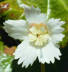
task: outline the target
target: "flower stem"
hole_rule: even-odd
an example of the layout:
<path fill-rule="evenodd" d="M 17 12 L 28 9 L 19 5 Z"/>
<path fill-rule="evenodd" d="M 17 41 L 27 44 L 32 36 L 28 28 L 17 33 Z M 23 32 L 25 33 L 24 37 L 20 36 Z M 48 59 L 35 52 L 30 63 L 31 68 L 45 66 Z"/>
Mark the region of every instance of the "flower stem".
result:
<path fill-rule="evenodd" d="M 17 0 L 18 5 L 21 6 L 19 5 L 23 2 L 21 0 Z"/>
<path fill-rule="evenodd" d="M 51 12 L 50 5 L 50 0 L 48 0 L 48 4 L 47 13 L 47 18 L 49 18 Z"/>
<path fill-rule="evenodd" d="M 45 72 L 45 64 L 41 64 L 41 72 Z"/>

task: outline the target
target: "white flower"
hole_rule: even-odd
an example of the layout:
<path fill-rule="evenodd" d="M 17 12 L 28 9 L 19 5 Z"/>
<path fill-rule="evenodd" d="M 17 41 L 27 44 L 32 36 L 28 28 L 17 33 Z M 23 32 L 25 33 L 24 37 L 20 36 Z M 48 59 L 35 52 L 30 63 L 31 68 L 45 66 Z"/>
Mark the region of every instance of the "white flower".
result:
<path fill-rule="evenodd" d="M 45 62 L 49 64 L 50 62 L 54 63 L 55 62 L 55 58 L 59 60 L 60 60 L 61 52 L 60 54 L 59 46 L 57 44 L 60 40 L 61 42 L 64 36 L 62 33 L 63 30 L 65 30 L 61 27 L 64 23 L 64 21 L 60 21 L 60 19 L 56 19 L 52 18 L 51 19 L 47 19 L 47 17 L 43 12 L 42 14 L 39 8 L 29 7 L 24 7 L 24 11 L 26 19 L 27 20 L 9 20 L 5 21 L 4 26 L 4 28 L 9 35 L 10 36 L 16 39 L 24 40 L 22 42 L 17 48 L 14 54 L 15 55 L 15 59 L 19 59 L 18 62 L 18 64 L 21 64 L 22 62 L 22 67 L 28 67 L 30 63 L 32 65 L 33 63 L 36 59 L 38 57 L 39 62 L 44 63 L 45 63 Z"/>

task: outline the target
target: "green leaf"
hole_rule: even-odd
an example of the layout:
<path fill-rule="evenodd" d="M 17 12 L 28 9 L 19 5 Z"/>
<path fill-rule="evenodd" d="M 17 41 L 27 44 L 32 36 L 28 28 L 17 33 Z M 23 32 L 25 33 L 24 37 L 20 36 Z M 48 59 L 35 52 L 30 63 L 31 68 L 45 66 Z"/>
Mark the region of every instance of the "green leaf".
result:
<path fill-rule="evenodd" d="M 13 58 L 12 56 L 9 56 L 3 53 L 3 54 L 0 55 L 0 72 L 12 72 L 11 66 Z"/>

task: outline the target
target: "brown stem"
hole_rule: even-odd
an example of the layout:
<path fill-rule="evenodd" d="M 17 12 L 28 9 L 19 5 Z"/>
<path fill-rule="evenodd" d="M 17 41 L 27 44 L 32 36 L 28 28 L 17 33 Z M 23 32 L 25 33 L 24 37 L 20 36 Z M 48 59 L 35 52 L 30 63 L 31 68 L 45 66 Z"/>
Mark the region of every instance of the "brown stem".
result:
<path fill-rule="evenodd" d="M 41 72 L 45 72 L 45 64 L 41 64 Z"/>

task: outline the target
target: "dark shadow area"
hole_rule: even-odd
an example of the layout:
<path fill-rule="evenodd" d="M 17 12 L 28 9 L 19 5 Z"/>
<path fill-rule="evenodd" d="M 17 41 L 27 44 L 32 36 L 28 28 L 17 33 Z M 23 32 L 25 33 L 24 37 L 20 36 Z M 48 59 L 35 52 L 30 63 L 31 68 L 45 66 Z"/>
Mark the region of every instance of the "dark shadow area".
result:
<path fill-rule="evenodd" d="M 4 1 L 5 0 L 0 0 L 0 2 Z"/>
<path fill-rule="evenodd" d="M 38 58 L 33 64 L 34 65 L 30 66 L 27 68 L 23 67 L 25 68 L 22 68 L 22 64 L 20 65 L 17 64 L 17 61 L 19 60 L 14 60 L 12 64 L 12 68 L 13 68 L 12 72 L 41 72 L 40 63 L 38 62 Z"/>

